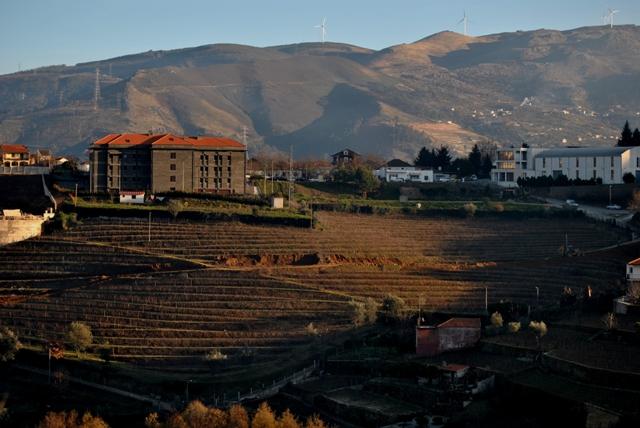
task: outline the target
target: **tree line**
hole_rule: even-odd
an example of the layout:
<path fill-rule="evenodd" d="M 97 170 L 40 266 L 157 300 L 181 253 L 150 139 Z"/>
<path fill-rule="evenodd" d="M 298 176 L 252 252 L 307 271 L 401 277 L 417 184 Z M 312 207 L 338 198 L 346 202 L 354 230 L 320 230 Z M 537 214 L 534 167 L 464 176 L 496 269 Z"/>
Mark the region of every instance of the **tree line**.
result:
<path fill-rule="evenodd" d="M 454 161 L 447 146 L 441 145 L 438 149 L 432 148 L 430 150 L 424 147 L 420 150 L 414 162 L 415 166 L 434 169 L 449 173 L 453 173 L 462 176 L 468 176 L 473 175 L 484 178 L 489 177 L 493 163 L 492 154 L 495 150 L 495 145 L 489 143 L 481 147 L 476 143 L 466 157 L 458 157 Z"/>
<path fill-rule="evenodd" d="M 617 146 L 622 147 L 633 147 L 640 146 L 640 130 L 637 128 L 632 132 L 628 121 L 626 121 L 621 133 L 621 137 L 618 139 Z"/>

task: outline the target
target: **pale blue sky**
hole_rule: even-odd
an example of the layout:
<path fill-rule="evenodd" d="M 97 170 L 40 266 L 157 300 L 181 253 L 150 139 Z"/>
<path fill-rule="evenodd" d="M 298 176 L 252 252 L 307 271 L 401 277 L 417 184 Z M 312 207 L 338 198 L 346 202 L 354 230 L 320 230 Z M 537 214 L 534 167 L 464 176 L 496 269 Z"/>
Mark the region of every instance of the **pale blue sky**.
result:
<path fill-rule="evenodd" d="M 0 0 L 0 74 L 52 64 L 72 64 L 150 50 L 171 49 L 213 43 L 229 42 L 259 46 L 319 41 L 319 31 L 312 27 L 327 17 L 327 39 L 377 49 L 400 43 L 411 42 L 436 32 L 449 29 L 462 32 L 462 25 L 457 24 L 466 9 L 471 21 L 469 29 L 472 36 L 508 31 L 543 28 L 564 29 L 601 24 L 604 11 L 609 7 L 620 9 L 614 21 L 621 24 L 640 24 L 640 0 L 446 0 L 237 0 L 233 1 L 205 0 Z"/>

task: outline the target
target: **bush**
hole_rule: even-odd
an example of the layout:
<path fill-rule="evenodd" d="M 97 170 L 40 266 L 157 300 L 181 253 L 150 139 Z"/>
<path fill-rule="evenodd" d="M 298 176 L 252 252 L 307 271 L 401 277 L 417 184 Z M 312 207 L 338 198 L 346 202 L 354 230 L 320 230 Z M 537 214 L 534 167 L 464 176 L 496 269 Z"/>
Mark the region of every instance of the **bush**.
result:
<path fill-rule="evenodd" d="M 69 330 L 67 334 L 68 339 L 76 351 L 77 355 L 91 345 L 93 338 L 91 330 L 89 326 L 81 322 L 72 322 L 70 325 Z"/>
<path fill-rule="evenodd" d="M 223 361 L 227 359 L 227 355 L 226 355 L 219 350 L 219 349 L 215 348 L 205 354 L 205 360 L 210 362 L 215 361 Z"/>
<path fill-rule="evenodd" d="M 374 299 L 368 298 L 363 302 L 352 301 L 351 303 L 353 311 L 352 319 L 355 326 L 359 326 L 367 324 L 371 324 L 375 322 L 377 317 L 378 306 Z"/>
<path fill-rule="evenodd" d="M 464 214 L 468 217 L 472 217 L 476 214 L 477 210 L 477 206 L 474 203 L 470 202 L 463 205 L 462 209 Z"/>
<path fill-rule="evenodd" d="M 0 327 L 0 362 L 6 362 L 10 361 L 14 359 L 17 352 L 20 349 L 21 345 L 16 334 L 11 330 L 5 327 Z"/>
<path fill-rule="evenodd" d="M 508 331 L 511 333 L 516 333 L 520 331 L 521 327 L 521 323 L 519 322 L 509 322 L 508 325 Z"/>
<path fill-rule="evenodd" d="M 172 199 L 167 202 L 167 211 L 171 214 L 174 219 L 176 219 L 180 212 L 183 211 L 185 206 L 183 202 L 179 200 Z"/>
<path fill-rule="evenodd" d="M 384 299 L 382 303 L 382 314 L 384 315 L 385 321 L 399 321 L 404 320 L 405 315 L 406 311 L 406 305 L 405 301 L 401 298 L 392 294 L 388 294 Z"/>
<path fill-rule="evenodd" d="M 308 335 L 315 336 L 319 335 L 319 331 L 317 327 L 316 328 L 313 322 L 311 322 L 305 327 L 305 331 L 306 331 Z"/>
<path fill-rule="evenodd" d="M 548 332 L 548 329 L 545 322 L 543 321 L 531 321 L 529 325 L 529 328 L 533 331 L 536 336 L 536 337 L 541 338 L 545 336 Z"/>
<path fill-rule="evenodd" d="M 68 412 L 48 412 L 43 419 L 37 426 L 39 428 L 108 428 L 106 422 L 99 417 L 91 415 L 91 413 L 85 412 L 81 418 L 75 410 Z"/>
<path fill-rule="evenodd" d="M 496 311 L 490 316 L 491 325 L 495 327 L 502 327 L 503 325 L 503 319 L 502 314 Z"/>
<path fill-rule="evenodd" d="M 488 209 L 492 211 L 497 213 L 501 213 L 505 211 L 505 208 L 503 204 L 499 202 L 488 202 L 487 205 Z"/>
<path fill-rule="evenodd" d="M 628 172 L 624 174 L 622 178 L 624 183 L 627 184 L 631 184 L 635 183 L 635 178 L 634 174 Z"/>

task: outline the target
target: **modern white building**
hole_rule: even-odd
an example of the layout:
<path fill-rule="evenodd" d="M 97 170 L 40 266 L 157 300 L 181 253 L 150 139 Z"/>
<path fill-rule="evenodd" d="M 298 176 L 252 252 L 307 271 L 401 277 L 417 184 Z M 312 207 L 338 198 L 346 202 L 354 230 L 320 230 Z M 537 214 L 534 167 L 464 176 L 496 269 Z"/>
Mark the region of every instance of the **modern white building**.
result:
<path fill-rule="evenodd" d="M 410 164 L 399 159 L 393 159 L 385 164 L 375 171 L 375 175 L 380 179 L 389 182 L 418 182 L 425 183 L 434 181 L 434 173 L 432 169 L 424 169 L 410 165 Z"/>
<path fill-rule="evenodd" d="M 516 187 L 518 178 L 550 176 L 555 178 L 562 175 L 572 179 L 601 179 L 603 184 L 622 184 L 625 173 L 631 173 L 640 182 L 640 147 L 575 147 L 543 149 L 539 148 L 518 147 L 512 148 L 498 149 L 497 156 L 491 176 L 492 181 L 504 187 Z"/>
<path fill-rule="evenodd" d="M 145 203 L 145 191 L 119 191 L 119 199 L 120 203 L 141 204 Z"/>

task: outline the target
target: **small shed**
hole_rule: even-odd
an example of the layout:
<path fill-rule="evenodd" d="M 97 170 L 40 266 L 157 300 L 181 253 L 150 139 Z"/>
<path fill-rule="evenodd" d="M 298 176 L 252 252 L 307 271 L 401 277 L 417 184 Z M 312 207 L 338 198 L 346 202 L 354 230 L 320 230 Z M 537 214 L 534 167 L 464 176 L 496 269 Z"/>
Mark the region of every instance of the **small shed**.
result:
<path fill-rule="evenodd" d="M 119 191 L 119 202 L 122 203 L 139 204 L 143 204 L 145 200 L 145 191 Z"/>
<path fill-rule="evenodd" d="M 416 328 L 416 354 L 419 356 L 434 356 L 449 351 L 467 348 L 475 346 L 481 337 L 481 322 L 480 318 L 452 318 L 435 326 L 422 326 L 418 325 Z"/>
<path fill-rule="evenodd" d="M 283 209 L 284 207 L 284 197 L 278 196 L 272 196 L 270 200 L 270 205 L 272 209 Z"/>

